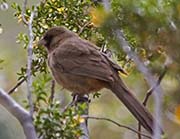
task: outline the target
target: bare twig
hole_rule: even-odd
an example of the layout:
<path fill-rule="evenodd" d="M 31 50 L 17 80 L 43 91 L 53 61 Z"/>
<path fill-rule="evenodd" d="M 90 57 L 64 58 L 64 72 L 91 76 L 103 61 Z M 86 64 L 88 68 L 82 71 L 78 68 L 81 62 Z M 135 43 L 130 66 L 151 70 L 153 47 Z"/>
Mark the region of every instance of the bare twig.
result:
<path fill-rule="evenodd" d="M 22 20 L 25 25 L 28 25 L 28 22 L 25 17 L 26 9 L 27 4 L 27 0 L 24 0 L 22 8 L 22 14 L 21 12 L 22 18 Z"/>
<path fill-rule="evenodd" d="M 143 101 L 143 104 L 145 107 L 149 98 L 152 94 L 156 87 L 160 85 L 161 82 L 167 71 L 167 69 L 165 68 L 159 77 L 155 86 L 148 90 L 145 97 Z"/>
<path fill-rule="evenodd" d="M 4 92 L 1 88 L 0 91 L 0 104 L 6 108 L 6 110 L 7 110 L 16 118 L 17 118 L 21 125 L 22 125 L 24 133 L 26 137 L 26 139 L 37 139 L 37 138 L 34 126 L 32 120 L 30 113 L 27 111 L 11 98 L 8 94 L 9 93 Z"/>
<path fill-rule="evenodd" d="M 161 82 L 167 71 L 167 68 L 165 68 L 159 77 L 156 85 L 152 88 L 148 90 L 145 97 L 143 101 L 143 105 L 146 106 L 147 104 L 147 102 L 149 98 L 152 94 L 156 87 L 160 85 Z M 138 131 L 141 132 L 141 125 L 142 124 L 138 123 Z M 139 133 L 138 135 L 138 139 L 141 139 L 141 135 Z"/>
<path fill-rule="evenodd" d="M 104 5 L 105 10 L 108 12 L 110 11 L 111 4 L 110 6 L 109 0 L 102 0 L 102 1 Z"/>
<path fill-rule="evenodd" d="M 29 42 L 27 51 L 28 51 L 27 67 L 27 96 L 29 103 L 30 108 L 30 112 L 31 116 L 33 115 L 34 107 L 33 108 L 32 93 L 32 78 L 31 74 L 32 75 L 31 71 L 32 63 L 33 47 L 33 42 L 34 38 L 32 28 L 32 24 L 34 16 L 34 11 L 32 11 L 29 22 L 28 21 L 29 35 Z"/>
<path fill-rule="evenodd" d="M 62 112 L 63 114 L 66 110 L 67 112 L 67 109 L 73 106 L 73 104 L 74 106 L 77 99 L 77 95 L 72 94 L 73 98 L 71 102 L 70 102 L 63 108 Z"/>
<path fill-rule="evenodd" d="M 135 133 L 140 134 L 145 137 L 151 139 L 151 136 L 141 133 L 138 131 L 132 128 L 125 125 L 120 124 L 117 122 L 111 119 L 107 118 L 100 117 L 88 116 L 84 115 L 86 116 L 83 116 L 83 118 L 91 119 L 100 120 L 107 121 L 112 123 L 118 126 L 119 127 L 125 128 Z"/>
<path fill-rule="evenodd" d="M 117 41 L 123 50 L 134 62 L 137 67 L 137 68 L 144 76 L 146 80 L 150 87 L 150 88 L 154 87 L 157 83 L 157 82 L 152 74 L 144 64 L 135 53 L 131 50 L 131 47 L 127 40 L 125 39 L 123 31 L 119 29 L 113 29 L 114 36 L 116 37 Z M 158 87 L 154 88 L 154 92 L 156 92 L 157 93 L 153 93 L 155 102 L 155 116 L 156 122 L 154 124 L 154 132 L 155 130 L 153 137 L 155 139 L 160 139 L 161 137 L 161 131 L 160 126 L 161 128 L 161 123 L 162 115 L 161 117 L 162 111 L 161 113 L 162 98 L 163 92 L 160 86 L 156 86 Z M 110 4 L 108 0 L 103 0 L 103 2 L 104 6 L 107 11 L 110 11 Z"/>
<path fill-rule="evenodd" d="M 86 104 L 86 108 L 83 113 L 82 116 L 88 116 L 89 106 L 89 99 L 88 95 L 81 96 L 79 95 L 73 94 L 73 98 L 71 102 L 67 105 L 65 107 L 62 111 L 62 113 L 64 112 L 69 108 L 73 106 L 75 106 L 75 109 L 77 105 L 78 106 L 77 104 L 80 104 L 85 103 Z M 79 138 L 84 139 L 89 139 L 88 123 L 87 119 L 85 119 L 85 121 L 80 123 L 80 127 L 83 133 L 83 135 Z"/>
<path fill-rule="evenodd" d="M 12 94 L 21 84 L 27 80 L 27 76 L 25 74 L 25 77 L 19 80 L 14 87 L 11 88 L 8 92 L 8 94 Z M 38 66 L 33 70 L 37 70 L 41 67 Z M 32 69 L 31 68 L 31 70 L 32 70 Z"/>
<path fill-rule="evenodd" d="M 30 112 L 31 116 L 33 115 L 34 107 L 33 108 L 32 93 L 32 64 L 33 48 L 33 42 L 34 38 L 33 31 L 33 25 L 32 27 L 34 16 L 37 10 L 37 6 L 36 5 L 33 11 L 31 11 L 31 13 L 30 18 L 28 22 L 28 30 L 29 42 L 27 50 L 28 51 L 27 62 L 27 96 L 29 103 L 30 108 Z M 24 0 L 23 11 L 25 12 L 26 10 L 26 8 L 27 0 Z M 26 13 L 23 13 L 22 11 L 23 16 Z M 25 22 L 27 21 L 25 20 L 24 20 Z M 37 5 L 39 5 L 38 3 Z"/>
<path fill-rule="evenodd" d="M 132 51 L 130 46 L 128 42 L 125 40 L 124 35 L 122 31 L 117 29 L 116 31 L 115 29 L 115 34 L 117 38 L 118 42 L 123 49 L 130 58 L 133 59 L 133 60 L 136 65 L 138 69 L 144 76 L 150 87 L 154 87 L 157 83 L 157 82 L 151 73 L 148 69 L 134 52 Z M 160 86 L 158 86 L 153 90 L 157 93 L 153 93 L 155 102 L 155 117 L 156 121 L 154 125 L 154 139 L 160 139 L 161 135 L 161 128 L 160 130 L 161 122 L 161 112 L 162 98 L 163 92 Z"/>
<path fill-rule="evenodd" d="M 75 102 L 80 104 L 85 103 L 86 105 L 86 107 L 82 115 L 88 116 L 89 110 L 89 99 L 88 95 L 83 95 L 85 96 L 78 96 L 77 101 L 78 102 Z M 88 125 L 88 121 L 86 118 L 83 123 L 82 121 L 80 124 L 80 127 L 83 133 L 83 135 L 79 138 L 84 139 L 89 139 L 89 134 Z"/>
<path fill-rule="evenodd" d="M 141 134 L 141 125 L 139 121 L 138 123 L 138 133 L 139 131 L 138 135 L 138 139 L 142 139 L 141 136 L 140 132 Z"/>
<path fill-rule="evenodd" d="M 51 94 L 49 98 L 49 102 L 53 102 L 55 90 L 55 81 L 56 80 L 52 79 L 51 84 Z"/>
<path fill-rule="evenodd" d="M 90 24 L 92 22 L 90 21 L 86 22 L 82 27 L 80 27 L 79 26 L 80 30 L 78 33 L 79 36 L 82 32 L 83 32 L 84 28 Z"/>
<path fill-rule="evenodd" d="M 19 81 L 18 81 L 16 85 L 8 91 L 8 93 L 9 95 L 13 93 L 25 80 L 26 82 L 26 78 L 23 78 Z"/>
<path fill-rule="evenodd" d="M 64 112 L 69 108 L 75 105 L 76 108 L 77 104 L 87 103 L 86 104 L 86 108 L 83 113 L 82 116 L 88 116 L 89 106 L 89 96 L 87 95 L 82 96 L 80 95 L 73 94 L 73 98 L 71 102 L 67 105 L 65 107 L 62 111 L 62 113 Z M 83 123 L 82 121 L 80 124 L 80 127 L 83 133 L 83 135 L 79 138 L 84 139 L 89 139 L 89 135 L 88 124 L 88 122 L 86 118 Z"/>

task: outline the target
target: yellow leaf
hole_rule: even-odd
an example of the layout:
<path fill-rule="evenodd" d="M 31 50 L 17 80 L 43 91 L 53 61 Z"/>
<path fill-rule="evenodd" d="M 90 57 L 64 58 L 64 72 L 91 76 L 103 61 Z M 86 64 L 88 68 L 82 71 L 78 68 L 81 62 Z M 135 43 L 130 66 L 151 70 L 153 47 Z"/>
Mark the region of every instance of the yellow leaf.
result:
<path fill-rule="evenodd" d="M 0 34 L 4 33 L 3 32 L 3 28 L 0 27 Z"/>
<path fill-rule="evenodd" d="M 18 17 L 18 22 L 19 24 L 22 20 L 22 16 L 21 13 Z"/>
<path fill-rule="evenodd" d="M 177 7 L 178 14 L 180 17 L 180 4 L 178 4 Z"/>
<path fill-rule="evenodd" d="M 49 28 L 47 24 L 43 24 L 43 26 L 41 26 L 45 29 L 48 29 Z"/>
<path fill-rule="evenodd" d="M 84 123 L 85 121 L 85 119 L 81 117 L 79 115 L 77 116 L 72 117 L 78 122 L 80 123 Z"/>
<path fill-rule="evenodd" d="M 60 7 L 62 8 L 57 8 L 57 10 L 59 13 L 63 13 L 65 11 L 65 7 Z"/>
<path fill-rule="evenodd" d="M 180 105 L 178 105 L 175 109 L 175 116 L 176 120 L 180 125 Z"/>
<path fill-rule="evenodd" d="M 78 118 L 80 119 L 78 119 L 80 123 L 84 123 L 85 121 L 85 119 L 81 117 Z"/>
<path fill-rule="evenodd" d="M 92 24 L 97 27 L 98 27 L 103 24 L 106 19 L 108 15 L 108 14 L 105 10 L 104 8 L 91 8 L 90 10 L 91 20 Z"/>

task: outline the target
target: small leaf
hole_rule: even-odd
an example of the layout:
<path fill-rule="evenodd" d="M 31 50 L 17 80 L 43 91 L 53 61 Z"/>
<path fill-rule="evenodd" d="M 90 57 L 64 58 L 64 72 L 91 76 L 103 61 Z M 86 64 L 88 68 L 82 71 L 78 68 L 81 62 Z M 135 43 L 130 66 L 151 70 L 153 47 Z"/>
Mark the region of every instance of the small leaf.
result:
<path fill-rule="evenodd" d="M 97 92 L 94 94 L 93 93 L 93 98 L 99 98 L 101 94 Z"/>
<path fill-rule="evenodd" d="M 1 26 L 0 28 L 0 34 L 4 33 L 3 32 L 3 28 Z"/>
<path fill-rule="evenodd" d="M 106 19 L 108 15 L 108 14 L 103 7 L 98 7 L 100 8 L 91 8 L 90 10 L 90 14 L 92 18 L 91 19 L 92 24 L 96 27 L 98 27 L 103 24 Z"/>
<path fill-rule="evenodd" d="M 4 62 L 4 60 L 2 59 L 0 59 L 0 64 Z"/>
<path fill-rule="evenodd" d="M 62 8 L 57 8 L 57 10 L 59 13 L 60 14 L 64 12 L 65 11 L 65 7 L 60 7 Z"/>
<path fill-rule="evenodd" d="M 179 123 L 180 125 L 180 105 L 178 105 L 175 109 L 175 116 L 177 123 Z"/>

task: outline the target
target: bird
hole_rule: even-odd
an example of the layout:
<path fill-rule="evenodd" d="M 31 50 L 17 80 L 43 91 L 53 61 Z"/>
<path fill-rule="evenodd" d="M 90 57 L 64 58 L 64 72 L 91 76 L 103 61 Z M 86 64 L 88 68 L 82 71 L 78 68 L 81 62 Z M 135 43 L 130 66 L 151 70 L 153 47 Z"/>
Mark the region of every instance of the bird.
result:
<path fill-rule="evenodd" d="M 119 77 L 119 72 L 125 73 L 123 69 L 117 64 L 108 57 L 105 53 L 101 52 L 97 46 L 89 41 L 82 38 L 77 34 L 62 26 L 55 26 L 57 27 L 52 27 L 43 34 L 42 38 L 38 41 L 38 46 L 43 46 L 46 48 L 48 55 L 48 65 L 56 82 L 66 89 L 78 95 L 83 95 L 91 93 L 96 92 L 104 88 L 111 90 L 117 97 L 127 108 L 138 121 L 150 134 L 155 133 L 153 129 L 155 120 L 150 112 L 138 100 L 128 88 L 122 80 L 120 76 Z"/>

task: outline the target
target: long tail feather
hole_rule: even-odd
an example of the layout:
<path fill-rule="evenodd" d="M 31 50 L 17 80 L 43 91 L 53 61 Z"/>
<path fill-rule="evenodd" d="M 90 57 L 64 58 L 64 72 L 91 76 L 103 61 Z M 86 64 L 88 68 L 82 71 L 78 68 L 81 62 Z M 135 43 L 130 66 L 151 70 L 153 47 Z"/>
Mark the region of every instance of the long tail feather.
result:
<path fill-rule="evenodd" d="M 112 84 L 110 88 L 113 92 L 121 101 L 128 109 L 140 123 L 146 130 L 152 134 L 153 134 L 153 124 L 154 120 L 152 115 L 148 111 L 133 95 L 129 90 L 124 84 L 120 78 L 119 78 L 117 82 L 113 83 Z"/>

